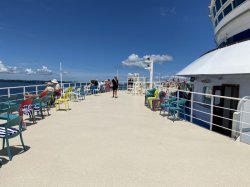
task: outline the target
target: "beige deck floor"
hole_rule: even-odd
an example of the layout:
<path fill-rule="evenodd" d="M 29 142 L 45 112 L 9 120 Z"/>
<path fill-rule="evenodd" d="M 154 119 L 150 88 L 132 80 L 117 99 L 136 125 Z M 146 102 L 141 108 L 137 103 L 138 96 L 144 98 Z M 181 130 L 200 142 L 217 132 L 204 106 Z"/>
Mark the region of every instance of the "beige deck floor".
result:
<path fill-rule="evenodd" d="M 250 146 L 244 144 L 183 121 L 173 122 L 160 116 L 158 112 L 152 112 L 143 105 L 143 96 L 132 96 L 121 92 L 118 99 L 111 98 L 111 93 L 96 96 L 88 96 L 85 101 L 70 103 L 72 110 L 68 112 L 51 110 L 52 115 L 34 125 L 29 126 L 28 130 L 24 132 L 24 140 L 29 150 L 21 154 L 15 154 L 12 161 L 8 162 L 5 151 L 0 151 L 0 156 L 4 164 L 0 169 L 0 186 L 112 186 L 116 187 L 121 186 L 150 186 L 154 187 L 165 186 L 250 186 Z M 18 137 L 10 141 L 11 146 L 21 145 Z M 17 153 L 19 149 L 13 148 L 13 152 Z"/>

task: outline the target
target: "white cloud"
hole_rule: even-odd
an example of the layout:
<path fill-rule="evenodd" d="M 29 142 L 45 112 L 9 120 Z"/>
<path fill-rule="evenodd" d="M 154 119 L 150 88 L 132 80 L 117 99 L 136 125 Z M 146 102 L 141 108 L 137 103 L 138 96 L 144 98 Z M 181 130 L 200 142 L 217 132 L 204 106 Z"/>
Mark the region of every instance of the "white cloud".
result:
<path fill-rule="evenodd" d="M 0 73 L 17 73 L 17 67 L 7 66 L 4 65 L 2 61 L 0 61 Z"/>
<path fill-rule="evenodd" d="M 42 66 L 42 69 L 37 69 L 37 73 L 43 75 L 52 75 L 52 70 L 49 70 L 46 66 Z"/>
<path fill-rule="evenodd" d="M 148 63 L 147 59 L 150 58 L 155 62 L 153 63 L 162 64 L 173 60 L 173 57 L 169 55 L 146 55 L 143 57 L 139 57 L 139 56 L 135 54 L 131 54 L 126 60 L 122 61 L 122 65 L 130 67 L 136 67 L 143 68 L 147 67 Z"/>
<path fill-rule="evenodd" d="M 8 70 L 6 66 L 1 62 L 3 61 L 0 61 L 0 73 L 8 73 Z"/>
<path fill-rule="evenodd" d="M 30 75 L 35 74 L 37 73 L 30 68 L 26 68 L 25 70 L 25 74 Z"/>

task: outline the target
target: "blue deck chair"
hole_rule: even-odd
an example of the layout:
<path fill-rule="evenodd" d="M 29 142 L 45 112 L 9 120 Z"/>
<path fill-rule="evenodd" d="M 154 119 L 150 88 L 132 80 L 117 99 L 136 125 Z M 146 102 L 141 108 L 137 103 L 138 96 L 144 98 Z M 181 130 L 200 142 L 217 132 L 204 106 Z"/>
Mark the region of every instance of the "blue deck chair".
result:
<path fill-rule="evenodd" d="M 172 117 L 173 115 L 173 121 L 175 121 L 176 117 L 176 115 L 178 112 L 182 114 L 183 114 L 185 120 L 186 120 L 185 107 L 185 105 L 187 101 L 187 99 L 180 99 L 180 100 L 172 102 L 172 106 L 169 107 L 169 113 Z"/>

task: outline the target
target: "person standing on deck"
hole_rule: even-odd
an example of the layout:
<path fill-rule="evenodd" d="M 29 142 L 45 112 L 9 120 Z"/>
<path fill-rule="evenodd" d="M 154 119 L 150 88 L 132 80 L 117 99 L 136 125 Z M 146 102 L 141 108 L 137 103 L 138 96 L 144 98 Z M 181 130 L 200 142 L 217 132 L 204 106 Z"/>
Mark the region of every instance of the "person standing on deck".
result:
<path fill-rule="evenodd" d="M 116 76 L 115 76 L 113 80 L 112 78 L 113 92 L 113 99 L 114 97 L 117 98 L 117 96 L 118 84 L 118 80 Z"/>

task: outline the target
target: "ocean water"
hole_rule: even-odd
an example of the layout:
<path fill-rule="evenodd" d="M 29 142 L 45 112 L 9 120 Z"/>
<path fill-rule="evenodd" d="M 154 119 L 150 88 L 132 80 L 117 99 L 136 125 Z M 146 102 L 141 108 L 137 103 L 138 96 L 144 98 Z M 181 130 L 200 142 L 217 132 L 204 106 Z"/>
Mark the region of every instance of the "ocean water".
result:
<path fill-rule="evenodd" d="M 36 87 L 26 87 L 24 91 L 23 87 L 19 88 L 10 88 L 8 91 L 7 87 L 11 87 L 26 86 L 37 85 L 41 85 L 41 82 L 36 82 L 24 81 L 20 82 L 16 81 L 17 82 L 9 81 L 1 81 L 0 79 L 0 99 L 4 99 L 9 96 L 7 94 L 16 95 L 16 93 L 18 98 L 22 98 L 23 96 L 23 92 L 35 93 L 36 91 Z M 42 86 L 38 87 L 38 90 L 42 90 L 46 87 L 45 86 Z"/>
<path fill-rule="evenodd" d="M 33 85 L 36 83 L 24 82 L 17 82 L 7 81 L 9 82 L 4 81 L 0 81 L 0 88 L 9 87 L 24 86 Z"/>

